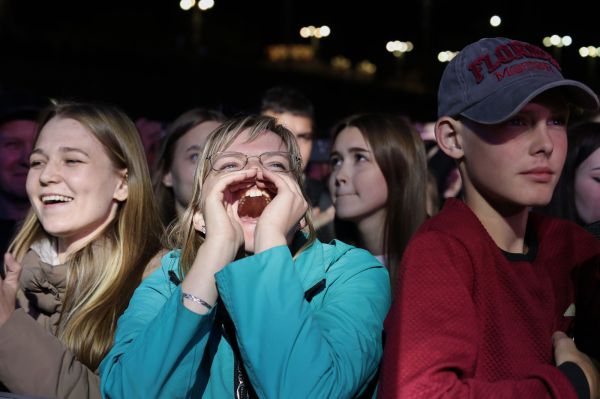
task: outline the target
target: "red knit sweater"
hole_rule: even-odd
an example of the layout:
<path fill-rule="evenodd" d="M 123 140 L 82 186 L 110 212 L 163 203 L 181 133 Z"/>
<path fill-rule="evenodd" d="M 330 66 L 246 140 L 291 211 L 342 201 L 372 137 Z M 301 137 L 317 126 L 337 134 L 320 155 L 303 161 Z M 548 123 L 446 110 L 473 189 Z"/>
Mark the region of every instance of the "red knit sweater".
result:
<path fill-rule="evenodd" d="M 572 326 L 574 318 L 564 315 L 575 299 L 580 271 L 593 269 L 595 274 L 600 266 L 600 243 L 575 224 L 531 213 L 529 218 L 528 237 L 536 237 L 528 255 L 509 256 L 501 251 L 469 208 L 459 200 L 448 200 L 443 210 L 424 224 L 409 244 L 404 256 L 394 302 L 386 323 L 386 340 L 379 394 L 379 398 L 578 398 L 568 378 L 554 366 L 551 336 L 555 330 L 568 331 Z M 596 273 L 596 280 L 591 282 L 587 276 L 586 289 L 596 290 L 586 296 L 589 305 L 590 298 L 597 300 L 600 285 Z M 586 319 L 597 323 L 599 307 L 586 314 Z"/>

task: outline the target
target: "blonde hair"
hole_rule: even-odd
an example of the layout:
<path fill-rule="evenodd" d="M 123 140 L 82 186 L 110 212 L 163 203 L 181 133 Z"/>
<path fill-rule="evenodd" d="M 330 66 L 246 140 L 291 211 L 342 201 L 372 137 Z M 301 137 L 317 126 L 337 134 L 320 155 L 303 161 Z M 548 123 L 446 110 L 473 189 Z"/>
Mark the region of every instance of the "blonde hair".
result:
<path fill-rule="evenodd" d="M 168 235 L 167 244 L 171 249 L 181 248 L 179 267 L 183 276 L 189 271 L 199 248 L 205 239 L 194 229 L 192 218 L 194 214 L 201 209 L 201 195 L 203 183 L 211 172 L 209 157 L 213 154 L 226 150 L 242 133 L 247 132 L 248 136 L 247 142 L 252 142 L 265 132 L 272 132 L 281 138 L 285 147 L 290 153 L 293 163 L 292 174 L 301 188 L 305 198 L 302 173 L 300 163 L 300 152 L 294 135 L 285 127 L 277 124 L 273 117 L 253 115 L 233 118 L 225 122 L 209 135 L 195 173 L 195 182 L 192 199 L 188 207 L 182 216 L 180 221 L 173 226 Z M 304 215 L 308 237 L 306 243 L 297 251 L 296 255 L 312 244 L 317 238 L 310 214 L 310 209 Z"/>
<path fill-rule="evenodd" d="M 67 263 L 66 289 L 56 335 L 76 356 L 83 363 L 94 371 L 112 345 L 118 317 L 124 312 L 135 289 L 140 283 L 145 268 L 151 259 L 160 249 L 160 237 L 162 228 L 153 196 L 148 167 L 139 135 L 132 121 L 118 109 L 107 105 L 76 103 L 60 103 L 49 108 L 42 118 L 36 140 L 45 124 L 56 118 L 77 120 L 102 143 L 103 149 L 117 170 L 127 169 L 128 198 L 119 205 L 116 218 L 92 241 L 69 256 Z M 9 249 L 20 262 L 35 241 L 52 238 L 45 231 L 36 214 L 31 210 Z"/>

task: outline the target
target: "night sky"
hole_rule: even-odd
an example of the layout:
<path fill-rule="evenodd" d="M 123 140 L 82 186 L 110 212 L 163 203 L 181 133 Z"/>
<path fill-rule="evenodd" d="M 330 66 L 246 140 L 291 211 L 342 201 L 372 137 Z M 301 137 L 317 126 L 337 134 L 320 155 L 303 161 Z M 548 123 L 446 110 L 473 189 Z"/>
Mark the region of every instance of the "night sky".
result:
<path fill-rule="evenodd" d="M 139 1 L 46 1 L 0 0 L 0 46 L 2 53 L 0 89 L 20 88 L 59 98 L 74 98 L 106 101 L 119 105 L 133 117 L 144 116 L 170 120 L 191 106 L 215 107 L 230 114 L 255 111 L 262 91 L 275 84 L 296 85 L 316 104 L 318 124 L 323 132 L 337 119 L 354 112 L 378 110 L 403 114 L 415 120 L 428 120 L 435 116 L 435 92 L 444 64 L 437 62 L 437 52 L 444 50 L 458 50 L 469 43 L 486 36 L 505 36 L 542 46 L 542 38 L 552 34 L 571 35 L 574 43 L 569 47 L 548 50 L 561 62 L 565 76 L 585 81 L 596 90 L 600 89 L 599 69 L 594 59 L 578 57 L 578 48 L 584 45 L 600 46 L 597 23 L 587 1 L 568 1 L 560 8 L 552 8 L 543 1 L 372 1 L 368 2 L 315 0 L 239 1 L 216 0 L 213 8 L 205 12 L 180 10 L 179 0 Z M 308 62 L 268 62 L 265 49 L 270 44 L 311 44 L 299 35 L 300 27 L 309 25 L 329 25 L 332 35 L 317 42 L 315 60 Z M 331 59 L 343 55 L 354 67 L 365 59 L 377 66 L 376 74 L 369 77 L 355 73 L 353 68 L 343 73 L 331 68 Z M 384 49 L 389 40 L 411 41 L 416 48 L 398 59 Z M 494 13 L 504 18 L 500 28 L 492 28 L 488 21 Z"/>

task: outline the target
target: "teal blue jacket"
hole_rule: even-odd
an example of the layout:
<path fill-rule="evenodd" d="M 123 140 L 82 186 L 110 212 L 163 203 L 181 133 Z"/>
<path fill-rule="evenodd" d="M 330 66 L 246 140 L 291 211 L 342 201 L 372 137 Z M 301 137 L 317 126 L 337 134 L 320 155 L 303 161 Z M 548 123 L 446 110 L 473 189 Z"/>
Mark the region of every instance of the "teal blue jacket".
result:
<path fill-rule="evenodd" d="M 369 252 L 335 241 L 331 245 L 317 241 L 293 260 L 289 247 L 281 246 L 230 263 L 215 275 L 220 296 L 235 326 L 242 360 L 253 388 L 261 398 L 348 398 L 358 395 L 375 374 L 382 355 L 382 333 L 384 320 L 390 305 L 390 285 L 387 271 Z M 204 315 L 195 314 L 182 305 L 180 287 L 168 271 L 178 272 L 179 253 L 173 250 L 163 258 L 161 267 L 146 279 L 134 293 L 128 308 L 119 320 L 113 348 L 99 366 L 102 396 L 113 399 L 126 398 L 233 398 L 233 370 L 234 356 L 230 345 L 215 326 L 215 309 Z M 304 296 L 305 292 L 325 278 L 325 286 L 309 303 Z"/>

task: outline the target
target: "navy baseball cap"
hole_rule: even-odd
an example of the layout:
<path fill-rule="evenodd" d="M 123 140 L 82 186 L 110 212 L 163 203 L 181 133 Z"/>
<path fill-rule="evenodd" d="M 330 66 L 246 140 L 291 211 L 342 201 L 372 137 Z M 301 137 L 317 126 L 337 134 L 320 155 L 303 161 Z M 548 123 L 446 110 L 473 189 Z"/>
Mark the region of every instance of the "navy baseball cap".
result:
<path fill-rule="evenodd" d="M 513 116 L 535 97 L 550 89 L 560 87 L 567 102 L 584 109 L 597 110 L 600 105 L 597 95 L 586 85 L 578 81 L 565 79 L 561 72 L 560 66 L 552 56 L 540 48 L 531 44 L 506 38 L 499 37 L 482 39 L 465 47 L 452 59 L 443 72 L 438 93 L 438 117 L 447 116 L 455 117 L 460 115 L 482 124 L 494 124 L 502 122 Z"/>

